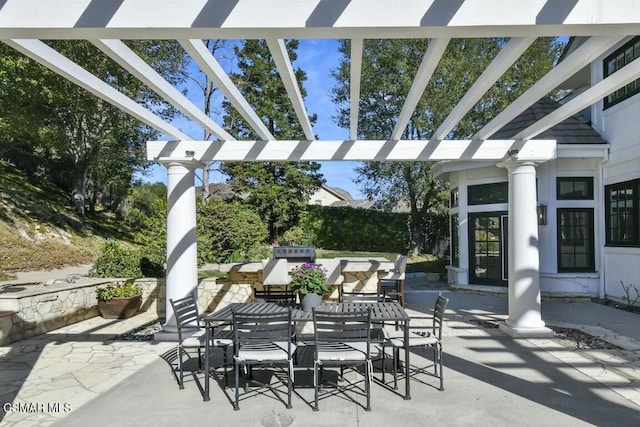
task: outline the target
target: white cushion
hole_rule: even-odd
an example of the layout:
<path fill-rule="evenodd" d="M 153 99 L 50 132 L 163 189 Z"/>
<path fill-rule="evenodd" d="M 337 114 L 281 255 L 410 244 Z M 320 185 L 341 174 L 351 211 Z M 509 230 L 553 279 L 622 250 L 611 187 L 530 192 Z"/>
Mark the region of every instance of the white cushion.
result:
<path fill-rule="evenodd" d="M 183 334 L 183 338 L 182 347 L 200 347 L 205 346 L 206 342 L 205 333 L 206 335 L 206 330 L 199 330 L 186 337 Z M 210 340 L 209 345 L 212 347 L 220 347 L 229 346 L 233 344 L 233 340 L 225 338 L 218 338 L 214 337 L 214 339 Z"/>
<path fill-rule="evenodd" d="M 235 358 L 239 361 L 246 361 L 244 362 L 253 361 L 261 362 L 276 361 L 286 361 L 290 359 L 297 348 L 295 344 L 291 344 L 290 354 L 287 354 L 287 347 L 288 343 L 285 340 L 280 342 L 275 342 L 256 345 L 247 345 L 239 349 L 238 354 Z"/>
<path fill-rule="evenodd" d="M 348 343 L 343 343 L 327 345 L 325 346 L 321 344 L 317 354 L 317 361 L 363 361 L 367 360 L 367 346 L 366 342 L 350 342 Z"/>
<path fill-rule="evenodd" d="M 411 347 L 433 345 L 437 343 L 438 341 L 437 337 L 427 333 L 426 336 L 413 332 L 411 332 L 409 336 L 409 346 Z M 404 335 L 400 335 L 402 336 L 397 336 L 389 340 L 390 344 L 394 347 L 404 347 Z"/>

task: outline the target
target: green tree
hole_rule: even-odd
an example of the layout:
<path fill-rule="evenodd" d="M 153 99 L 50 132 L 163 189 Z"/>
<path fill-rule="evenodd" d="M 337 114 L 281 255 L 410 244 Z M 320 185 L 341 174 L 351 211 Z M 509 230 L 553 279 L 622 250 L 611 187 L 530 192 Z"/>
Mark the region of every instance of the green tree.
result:
<path fill-rule="evenodd" d="M 2 50 L 9 55 L 0 64 L 0 80 L 4 84 L 0 108 L 0 129 L 3 133 L 1 142 L 11 144 L 11 140 L 28 141 L 38 156 L 23 156 L 21 160 L 30 165 L 34 161 L 40 161 L 37 170 L 69 191 L 76 210 L 83 215 L 88 195 L 93 206 L 104 198 L 112 206 L 124 197 L 134 171 L 145 166 L 144 143 L 158 134 L 130 116 L 43 67 L 8 50 L 6 46 Z M 61 53 L 128 96 L 149 108 L 164 118 L 172 118 L 176 112 L 132 75 L 111 60 L 86 41 L 53 41 L 48 43 Z M 174 84 L 182 82 L 185 55 L 177 43 L 145 40 L 129 42 L 129 46 L 154 67 L 157 71 Z M 71 173 L 61 175 L 56 172 L 58 165 L 71 166 Z M 27 69 L 26 77 L 11 81 L 13 75 Z M 118 174 L 114 174 L 113 165 L 117 165 Z M 13 157 L 21 155 L 13 150 Z"/>
<path fill-rule="evenodd" d="M 267 224 L 270 243 L 276 243 L 283 232 L 295 224 L 309 197 L 324 181 L 320 172 L 320 165 L 315 162 L 225 162 L 222 171 L 229 176 L 229 181 L 238 193 L 247 195 L 246 202 L 252 205 Z M 241 92 L 263 120 L 269 130 L 276 139 L 303 139 L 304 135 L 265 41 L 261 40 L 247 40 L 234 49 L 238 60 L 238 72 L 230 74 Z M 255 133 L 226 100 L 223 104 L 225 127 L 239 139 L 259 139 Z M 298 42 L 294 40 L 286 41 L 287 50 L 291 60 L 296 61 Z M 306 74 L 298 67 L 294 72 L 298 82 L 301 86 L 306 79 Z M 317 118 L 314 114 L 310 119 L 313 124 Z M 302 96 L 306 96 L 306 91 L 301 87 Z"/>
<path fill-rule="evenodd" d="M 431 175 L 432 162 L 364 162 L 355 170 L 359 173 L 356 181 L 368 197 L 384 200 L 383 208 L 389 209 L 402 203 L 410 208 L 410 244 L 409 251 L 413 253 L 431 251 L 437 240 L 447 236 L 445 216 L 447 208 L 446 184 Z M 364 45 L 358 128 L 360 138 L 385 139 L 390 136 L 427 47 L 429 40 L 394 40 L 366 40 Z M 506 43 L 503 38 L 488 39 L 453 39 L 447 48 L 413 114 L 403 135 L 402 139 L 428 139 L 443 121 L 481 73 Z M 538 39 L 524 54 L 499 80 L 450 133 L 447 137 L 463 139 L 471 136 L 552 67 L 559 54 L 559 45 L 553 39 Z M 332 98 L 339 107 L 336 121 L 341 127 L 349 128 L 349 91 L 350 41 L 343 41 L 340 46 L 342 57 L 340 65 L 334 73 L 336 84 L 332 91 Z"/>

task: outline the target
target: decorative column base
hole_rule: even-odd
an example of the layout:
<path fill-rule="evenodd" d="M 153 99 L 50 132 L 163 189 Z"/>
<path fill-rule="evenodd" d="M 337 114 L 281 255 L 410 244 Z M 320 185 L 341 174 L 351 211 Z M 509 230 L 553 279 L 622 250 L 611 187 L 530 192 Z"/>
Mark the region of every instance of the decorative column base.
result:
<path fill-rule="evenodd" d="M 554 332 L 549 328 L 545 326 L 537 327 L 520 327 L 510 326 L 505 322 L 499 324 L 499 328 L 508 335 L 509 335 L 515 338 L 549 338 L 554 336 Z"/>

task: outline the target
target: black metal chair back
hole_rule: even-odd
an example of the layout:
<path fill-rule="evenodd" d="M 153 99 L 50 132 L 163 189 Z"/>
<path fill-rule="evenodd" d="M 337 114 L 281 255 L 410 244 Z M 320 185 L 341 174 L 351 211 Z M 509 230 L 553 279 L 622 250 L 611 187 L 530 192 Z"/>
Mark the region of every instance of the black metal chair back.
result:
<path fill-rule="evenodd" d="M 341 294 L 341 302 L 346 303 L 373 303 L 384 302 L 384 295 L 376 292 L 352 291 L 343 291 Z"/>
<path fill-rule="evenodd" d="M 179 342 L 183 342 L 183 328 L 199 328 L 201 327 L 199 314 L 196 300 L 193 294 L 190 294 L 183 298 L 174 300 L 170 298 L 170 303 L 172 307 L 178 331 L 178 338 Z"/>
<path fill-rule="evenodd" d="M 433 319 L 432 328 L 432 334 L 438 338 L 438 340 L 442 340 L 442 333 L 444 321 L 444 317 L 445 311 L 449 301 L 449 299 L 439 294 L 434 307 Z"/>
<path fill-rule="evenodd" d="M 371 310 L 351 312 L 334 312 L 320 311 L 313 309 L 314 334 L 316 346 L 316 352 L 334 343 L 360 342 L 367 344 L 367 354 L 369 354 L 371 319 Z"/>
<path fill-rule="evenodd" d="M 312 311 L 314 327 L 315 352 L 314 357 L 314 403 L 313 410 L 318 412 L 319 390 L 322 379 L 322 366 L 327 365 L 340 366 L 340 377 L 344 379 L 343 371 L 345 366 L 356 366 L 363 365 L 365 369 L 365 386 L 366 400 L 365 411 L 371 410 L 370 399 L 371 380 L 373 371 L 370 352 L 371 316 L 371 308 L 364 311 L 344 312 Z"/>
<path fill-rule="evenodd" d="M 253 365 L 272 365 L 279 364 L 288 366 L 287 385 L 287 408 L 291 408 L 291 397 L 293 386 L 293 356 L 296 348 L 293 343 L 292 314 L 291 308 L 270 312 L 232 311 L 232 318 L 234 333 L 235 355 L 235 395 L 234 410 L 239 410 L 239 366 L 249 366 L 250 372 Z M 271 388 L 270 384 L 262 384 L 262 386 Z"/>
<path fill-rule="evenodd" d="M 242 346 L 251 345 L 257 345 L 265 343 L 270 343 L 276 340 L 288 341 L 290 347 L 293 335 L 292 322 L 292 313 L 291 309 L 287 309 L 271 313 L 261 313 L 234 311 L 232 313 L 234 336 L 236 351 L 236 355 Z"/>
<path fill-rule="evenodd" d="M 269 290 L 267 286 L 266 290 L 259 290 L 254 288 L 254 303 L 275 303 L 280 305 L 289 306 L 294 306 L 297 300 L 296 295 L 293 291 L 287 290 Z"/>

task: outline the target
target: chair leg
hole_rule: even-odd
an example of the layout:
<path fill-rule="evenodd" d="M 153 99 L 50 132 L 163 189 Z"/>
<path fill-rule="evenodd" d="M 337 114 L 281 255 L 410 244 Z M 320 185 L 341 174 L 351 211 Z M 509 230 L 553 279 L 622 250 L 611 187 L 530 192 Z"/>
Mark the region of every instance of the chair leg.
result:
<path fill-rule="evenodd" d="M 288 372 L 288 400 L 287 409 L 291 409 L 292 407 L 292 401 L 291 403 L 292 396 L 293 380 L 292 382 L 293 373 L 292 369 L 293 369 L 291 362 L 289 365 Z"/>
<path fill-rule="evenodd" d="M 399 363 L 399 351 L 397 348 L 393 348 L 393 366 L 394 386 L 394 390 L 397 390 L 398 386 L 397 385 L 397 374 Z"/>
<path fill-rule="evenodd" d="M 319 393 L 319 385 L 320 381 L 318 369 L 318 363 L 314 362 L 314 404 L 313 411 L 319 411 L 318 401 Z"/>
<path fill-rule="evenodd" d="M 225 384 L 225 388 L 229 387 L 228 386 L 228 372 L 227 368 L 228 366 L 227 351 L 228 349 L 226 345 L 224 348 L 223 346 L 223 360 L 224 370 Z"/>
<path fill-rule="evenodd" d="M 179 378 L 179 389 L 184 389 L 183 375 L 182 356 L 182 350 L 181 345 L 177 347 L 178 356 L 178 360 Z"/>
<path fill-rule="evenodd" d="M 385 370 L 386 358 L 386 352 L 384 342 L 382 344 L 382 383 L 385 383 L 385 374 L 386 368 Z"/>
<path fill-rule="evenodd" d="M 366 371 L 365 377 L 366 385 L 365 383 L 366 393 L 366 404 L 365 411 L 371 411 L 371 406 L 370 401 L 371 395 L 370 391 L 371 386 L 370 367 L 370 362 L 369 360 L 365 366 L 365 373 Z"/>
<path fill-rule="evenodd" d="M 440 385 L 440 391 L 444 391 L 443 374 L 442 355 L 442 347 L 440 343 L 438 343 L 437 348 L 438 346 L 439 361 L 439 365 L 440 365 L 439 369 Z"/>
<path fill-rule="evenodd" d="M 240 410 L 239 409 L 239 363 L 237 362 L 233 365 L 235 365 L 235 394 L 234 411 Z"/>
<path fill-rule="evenodd" d="M 404 308 L 406 307 L 405 294 L 404 288 L 405 282 L 404 280 L 399 280 L 397 285 L 398 289 L 399 298 L 402 306 Z"/>

